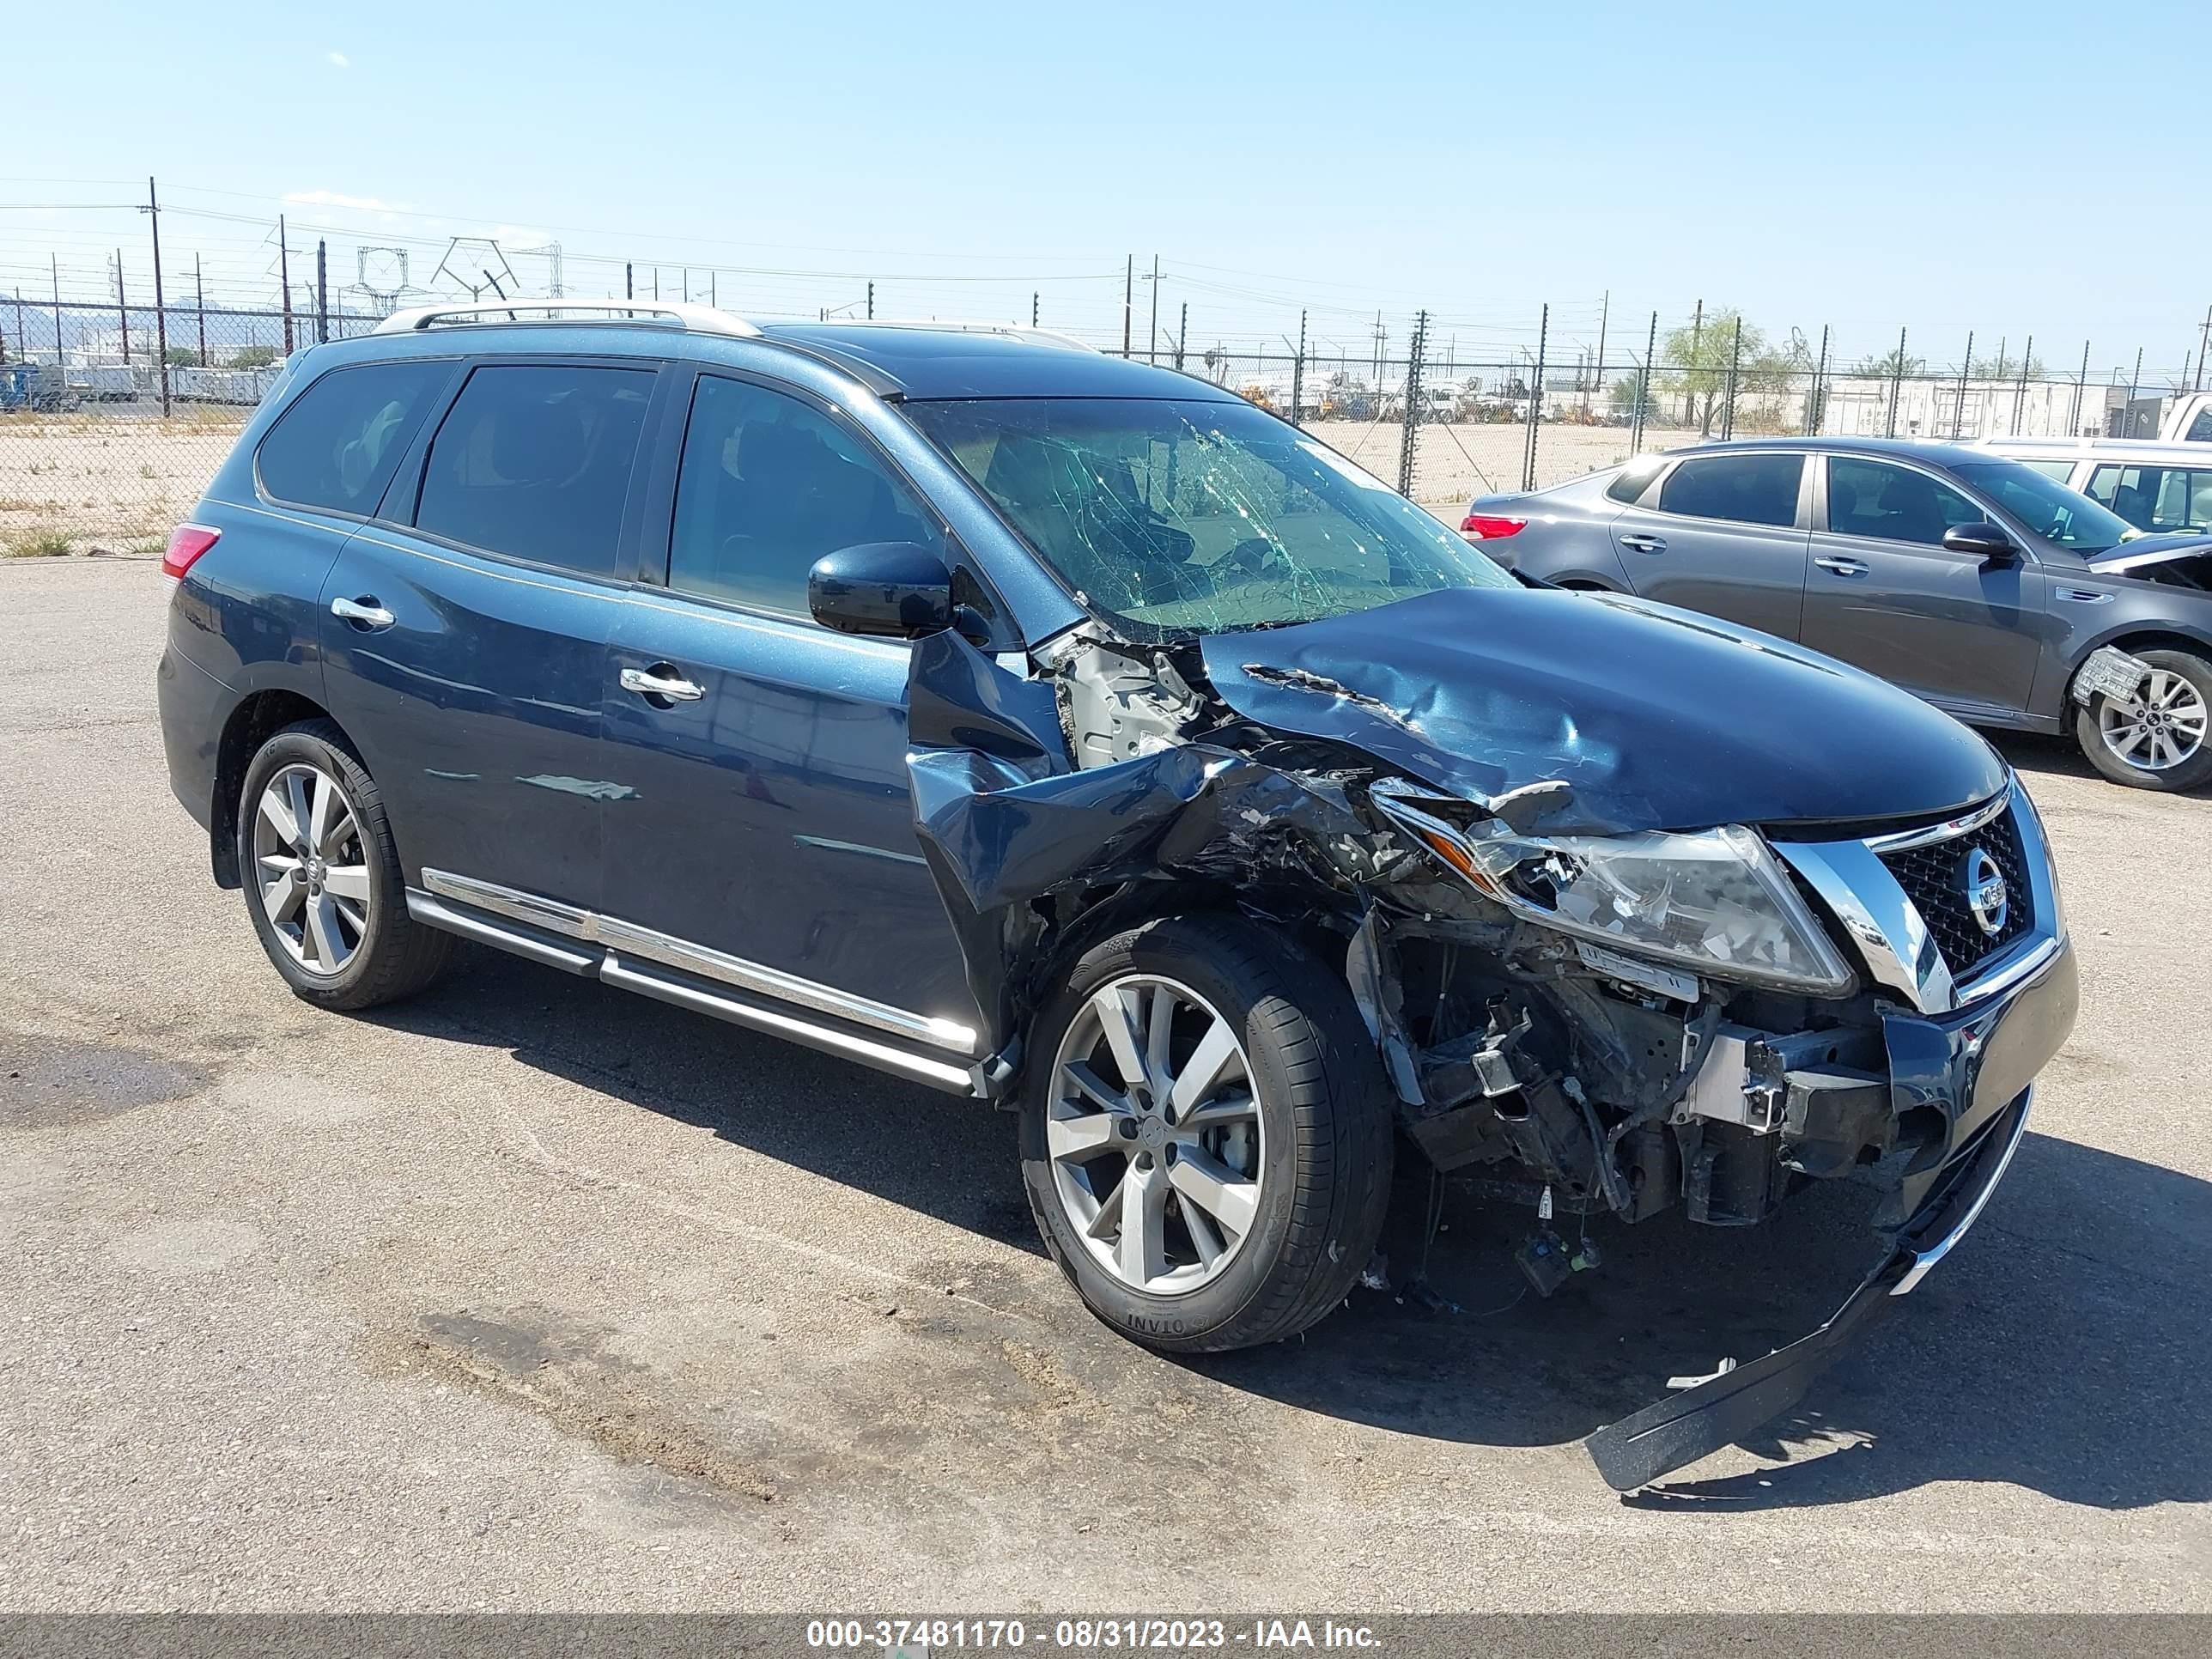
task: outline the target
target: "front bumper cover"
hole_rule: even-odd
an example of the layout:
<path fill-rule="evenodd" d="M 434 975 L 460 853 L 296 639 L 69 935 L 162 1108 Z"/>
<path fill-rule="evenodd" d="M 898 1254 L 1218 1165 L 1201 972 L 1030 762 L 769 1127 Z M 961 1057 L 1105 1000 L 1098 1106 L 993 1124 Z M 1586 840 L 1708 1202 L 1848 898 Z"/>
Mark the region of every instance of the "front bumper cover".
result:
<path fill-rule="evenodd" d="M 1907 1178 L 1913 1206 L 1887 1251 L 1826 1322 L 1799 1341 L 1708 1378 L 1594 1432 L 1583 1442 L 1603 1478 L 1617 1491 L 1630 1492 L 1738 1440 L 1796 1405 L 1843 1348 L 1917 1285 L 1973 1225 L 2015 1155 L 2027 1130 L 2034 1075 L 2065 1041 L 2078 1001 L 2078 980 L 2071 945 L 2063 943 L 2042 969 L 2004 994 L 1938 1018 L 1893 1014 L 1885 1022 L 1896 1106 L 1941 1109 L 1951 1124 L 1950 1156 L 1921 1176 Z"/>

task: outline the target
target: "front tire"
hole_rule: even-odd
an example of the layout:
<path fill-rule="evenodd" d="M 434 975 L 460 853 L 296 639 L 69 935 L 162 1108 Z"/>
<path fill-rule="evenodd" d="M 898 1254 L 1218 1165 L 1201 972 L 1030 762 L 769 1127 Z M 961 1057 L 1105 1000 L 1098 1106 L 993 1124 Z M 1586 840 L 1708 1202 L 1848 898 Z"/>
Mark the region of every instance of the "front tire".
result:
<path fill-rule="evenodd" d="M 319 1006 L 337 1011 L 360 1011 L 412 994 L 428 985 L 445 968 L 456 943 L 451 935 L 412 921 L 406 908 L 404 878 L 377 788 L 339 727 L 326 720 L 288 726 L 266 741 L 246 769 L 237 817 L 237 854 L 246 908 L 266 954 L 296 995 Z"/>
<path fill-rule="evenodd" d="M 2075 713 L 2075 738 L 2093 766 L 2107 779 L 2130 787 L 2172 793 L 2191 790 L 2212 780 L 2212 663 L 2192 653 L 2160 648 L 2137 653 L 2148 669 L 2131 699 L 2123 702 L 2100 696 Z"/>
<path fill-rule="evenodd" d="M 1342 1300 L 1374 1251 L 1389 1201 L 1393 1152 L 1391 1100 L 1373 1044 L 1341 979 L 1289 939 L 1236 916 L 1206 915 L 1158 921 L 1107 939 L 1088 952 L 1034 1027 L 1022 1115 L 1023 1170 L 1033 1212 L 1047 1248 L 1095 1315 L 1123 1334 L 1164 1352 L 1213 1352 L 1278 1340 L 1309 1328 Z"/>

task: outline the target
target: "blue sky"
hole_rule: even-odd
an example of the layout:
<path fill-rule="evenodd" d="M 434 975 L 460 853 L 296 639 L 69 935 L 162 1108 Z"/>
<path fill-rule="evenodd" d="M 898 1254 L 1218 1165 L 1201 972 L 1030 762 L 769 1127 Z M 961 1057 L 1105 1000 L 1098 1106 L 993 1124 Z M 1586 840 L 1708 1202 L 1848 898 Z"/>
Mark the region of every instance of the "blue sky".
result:
<path fill-rule="evenodd" d="M 542 287 L 549 262 L 511 251 L 559 240 L 570 292 L 618 289 L 625 257 L 675 293 L 683 269 L 726 307 L 792 315 L 860 302 L 874 279 L 878 315 L 1027 315 L 1097 337 L 1119 332 L 1123 259 L 1161 258 L 1164 320 L 1190 305 L 1192 342 L 1247 349 L 1297 325 L 1364 351 L 1378 308 L 1395 343 L 1422 306 L 1461 349 L 1533 343 L 1540 305 L 1553 305 L 1556 351 L 1591 343 L 1609 289 L 1615 347 L 1706 306 L 1737 305 L 1772 334 L 1833 325 L 1842 353 L 1885 350 L 1906 324 L 1914 351 L 1940 362 L 2033 333 L 2038 356 L 2070 373 L 2089 338 L 2095 373 L 2133 360 L 2177 373 L 2212 300 L 2206 199 L 2202 4 L 1760 6 L 1401 4 L 804 5 L 201 7 L 168 3 L 9 9 L 10 104 L 0 179 L 0 289 L 43 294 L 52 253 L 70 292 L 98 293 L 118 244 L 134 290 L 145 280 L 145 220 L 117 206 L 160 176 L 171 287 L 199 256 L 212 294 L 274 298 L 275 215 L 287 213 L 294 247 L 331 239 L 334 286 L 357 279 L 354 242 L 407 247 L 411 280 L 424 283 L 453 234 L 496 234 L 526 284 Z M 1139 283 L 1135 333 L 1145 339 L 1151 298 Z"/>

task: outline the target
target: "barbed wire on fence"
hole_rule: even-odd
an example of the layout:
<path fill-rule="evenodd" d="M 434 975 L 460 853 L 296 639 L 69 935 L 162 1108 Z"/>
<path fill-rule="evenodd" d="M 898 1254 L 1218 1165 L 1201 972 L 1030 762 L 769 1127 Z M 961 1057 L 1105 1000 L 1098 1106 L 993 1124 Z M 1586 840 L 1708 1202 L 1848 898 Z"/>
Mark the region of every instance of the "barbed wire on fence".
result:
<path fill-rule="evenodd" d="M 2016 358 L 2006 344 L 1936 369 L 1899 346 L 1883 356 L 1836 362 L 1829 334 L 1773 345 L 1730 313 L 1704 312 L 1671 329 L 1653 312 L 1640 330 L 1600 331 L 1596 346 L 1559 346 L 1547 306 L 1528 345 L 1470 350 L 1424 311 L 1406 322 L 1393 356 L 1387 324 L 1376 324 L 1364 354 L 1317 333 L 1249 351 L 1190 343 L 1188 309 L 1179 306 L 1160 337 L 1097 342 L 1102 349 L 1175 368 L 1273 410 L 1416 499 L 1439 507 L 1494 491 L 1537 488 L 1623 462 L 1640 452 L 1718 438 L 1803 435 L 1941 439 L 2155 434 L 2160 410 L 2189 377 L 2147 381 L 2140 363 L 2096 369 L 2086 345 L 2071 373 L 2051 374 L 2027 343 Z M 190 303 L 73 299 L 0 290 L 0 548 L 143 544 L 185 516 L 293 351 L 371 331 L 386 313 L 331 297 L 326 280 L 307 290 L 307 303 L 258 307 L 210 302 L 197 284 Z"/>

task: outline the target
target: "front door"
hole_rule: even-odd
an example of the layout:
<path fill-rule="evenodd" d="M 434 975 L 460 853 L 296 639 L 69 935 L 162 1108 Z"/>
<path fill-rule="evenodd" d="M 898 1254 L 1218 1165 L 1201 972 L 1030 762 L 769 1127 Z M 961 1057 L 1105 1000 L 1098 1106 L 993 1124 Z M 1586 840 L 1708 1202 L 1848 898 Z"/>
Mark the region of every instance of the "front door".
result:
<path fill-rule="evenodd" d="M 2042 648 L 2045 581 L 2039 568 L 2025 557 L 1997 564 L 1942 547 L 1942 536 L 1951 526 L 1984 521 L 1984 509 L 1930 471 L 1889 461 L 1836 455 L 1826 458 L 1825 522 L 1814 531 L 1804 617 L 1804 644 L 1868 671 L 1959 713 L 2008 714 L 2026 708 Z"/>
<path fill-rule="evenodd" d="M 1675 465 L 1645 504 L 1629 507 L 1613 520 L 1611 533 L 1627 576 L 1638 596 L 1712 615 L 1785 639 L 1797 638 L 1806 576 L 1806 532 L 1801 509 L 1802 454 L 1779 451 L 1746 451 L 1691 457 Z"/>
<path fill-rule="evenodd" d="M 944 548 L 943 527 L 859 431 L 826 409 L 755 381 L 703 374 L 696 385 L 677 473 L 665 587 L 639 586 L 620 610 L 610 658 L 606 730 L 611 751 L 604 911 L 617 927 L 642 932 L 631 946 L 666 961 L 957 1049 L 978 1021 L 955 937 L 913 830 L 904 710 L 909 649 L 902 642 L 849 637 L 817 625 L 807 613 L 806 574 L 821 556 L 858 543 L 904 541 Z"/>
<path fill-rule="evenodd" d="M 378 781 L 410 881 L 467 898 L 447 877 L 587 909 L 595 903 L 602 867 L 601 815 L 608 781 L 600 730 L 605 660 L 625 559 L 623 545 L 632 475 L 656 374 L 653 368 L 493 363 L 475 368 L 429 442 L 418 490 L 403 476 L 409 500 L 386 505 L 387 516 L 410 523 L 368 525 L 346 543 L 322 590 L 326 697 Z"/>

